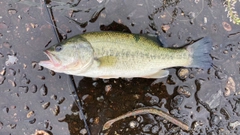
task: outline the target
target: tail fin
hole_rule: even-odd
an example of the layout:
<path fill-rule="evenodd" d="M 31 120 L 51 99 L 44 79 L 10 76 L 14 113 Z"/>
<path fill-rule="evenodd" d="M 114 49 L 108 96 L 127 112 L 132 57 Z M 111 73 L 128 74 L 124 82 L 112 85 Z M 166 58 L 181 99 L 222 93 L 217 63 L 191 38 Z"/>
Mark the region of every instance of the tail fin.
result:
<path fill-rule="evenodd" d="M 199 68 L 206 69 L 210 68 L 212 64 L 212 59 L 210 55 L 209 56 L 212 46 L 212 40 L 208 37 L 206 37 L 194 43 L 186 48 L 189 52 L 191 56 L 192 54 L 192 61 L 191 65 L 188 66 L 190 67 L 195 67 Z"/>

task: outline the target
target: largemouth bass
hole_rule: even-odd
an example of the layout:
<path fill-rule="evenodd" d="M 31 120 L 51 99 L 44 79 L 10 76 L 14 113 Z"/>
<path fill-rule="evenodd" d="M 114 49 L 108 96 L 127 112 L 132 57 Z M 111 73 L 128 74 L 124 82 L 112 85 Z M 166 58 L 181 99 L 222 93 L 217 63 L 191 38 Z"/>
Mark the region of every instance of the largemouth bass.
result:
<path fill-rule="evenodd" d="M 168 76 L 169 72 L 166 68 L 175 67 L 193 67 L 207 69 L 212 65 L 212 59 L 209 54 L 212 46 L 212 42 L 210 38 L 206 37 L 186 47 L 179 49 L 173 49 L 160 47 L 160 46 L 156 41 L 141 35 L 116 32 L 91 32 L 72 37 L 44 51 L 50 60 L 46 61 L 40 61 L 39 65 L 54 71 L 78 76 L 82 76 L 96 78 L 131 78 L 135 77 L 146 78 L 160 78 Z"/>

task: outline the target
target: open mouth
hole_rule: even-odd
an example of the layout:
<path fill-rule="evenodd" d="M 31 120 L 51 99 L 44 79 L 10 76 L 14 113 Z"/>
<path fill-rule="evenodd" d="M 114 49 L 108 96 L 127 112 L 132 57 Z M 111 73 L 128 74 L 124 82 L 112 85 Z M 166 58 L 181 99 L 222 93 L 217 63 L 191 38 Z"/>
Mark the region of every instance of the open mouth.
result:
<path fill-rule="evenodd" d="M 61 64 L 60 60 L 56 58 L 57 57 L 53 55 L 53 54 L 46 50 L 45 52 L 44 50 L 44 54 L 46 54 L 49 59 L 49 60 L 44 61 L 40 61 L 39 64 L 40 65 L 45 67 L 49 67 L 51 65 L 57 67 L 61 65 Z"/>

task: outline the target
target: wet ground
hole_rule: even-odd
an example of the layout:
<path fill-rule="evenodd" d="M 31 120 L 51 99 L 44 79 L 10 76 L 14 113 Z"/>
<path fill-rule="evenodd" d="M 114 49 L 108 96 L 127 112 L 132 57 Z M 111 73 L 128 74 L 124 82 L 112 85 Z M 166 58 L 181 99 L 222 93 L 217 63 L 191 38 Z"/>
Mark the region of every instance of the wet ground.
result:
<path fill-rule="evenodd" d="M 240 39 L 240 27 L 237 22 L 240 10 L 232 7 L 239 7 L 240 2 L 235 0 L 219 1 L 197 0 L 181 1 L 175 0 L 163 1 L 153 0 L 149 1 L 145 0 L 84 0 L 80 1 L 74 0 L 53 0 L 47 2 L 52 9 L 52 13 L 61 38 L 66 39 L 74 35 L 92 31 L 109 30 L 137 33 L 143 33 L 160 34 L 162 42 L 170 47 L 180 47 L 206 36 L 212 37 L 213 47 L 211 54 L 214 66 L 208 70 L 204 70 L 192 68 L 171 68 L 169 77 L 158 79 L 112 79 L 108 80 L 74 77 L 77 88 L 77 93 L 83 104 L 83 110 L 87 119 L 87 123 L 92 135 L 103 134 L 145 134 L 208 134 L 212 135 L 221 134 L 240 134 L 240 59 Z M 78 114 L 79 110 L 72 95 L 68 76 L 64 74 L 58 74 L 38 66 L 38 61 L 47 59 L 43 52 L 45 48 L 57 43 L 48 15 L 41 0 L 0 0 L 0 109 L 0 135 L 34 134 L 35 130 L 43 130 L 54 135 L 72 135 L 87 134 L 85 126 Z M 186 131 L 156 115 L 148 114 L 127 118 L 114 123 L 108 131 L 102 131 L 103 124 L 107 121 L 141 107 L 156 107 L 187 124 L 191 127 L 191 131 Z M 231 7 L 227 7 L 228 11 L 224 12 L 227 5 Z"/>

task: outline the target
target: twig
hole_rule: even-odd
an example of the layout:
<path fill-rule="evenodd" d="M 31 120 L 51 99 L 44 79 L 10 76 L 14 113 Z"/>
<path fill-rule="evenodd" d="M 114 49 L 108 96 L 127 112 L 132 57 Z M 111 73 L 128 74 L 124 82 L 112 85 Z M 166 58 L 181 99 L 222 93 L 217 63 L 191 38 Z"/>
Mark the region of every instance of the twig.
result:
<path fill-rule="evenodd" d="M 176 125 L 180 127 L 184 130 L 189 131 L 190 129 L 190 127 L 184 123 L 180 121 L 166 113 L 158 109 L 154 108 L 149 108 L 145 107 L 143 108 L 139 108 L 131 112 L 129 112 L 125 114 L 113 119 L 106 122 L 103 126 L 103 130 L 106 130 L 110 128 L 113 123 L 122 119 L 124 119 L 131 116 L 146 114 L 150 113 L 153 114 L 160 116 Z"/>
<path fill-rule="evenodd" d="M 79 115 L 80 119 L 84 121 L 85 129 L 87 130 L 87 134 L 90 135 L 91 135 L 89 128 L 87 124 L 85 116 L 83 112 L 81 103 L 77 95 L 76 89 L 76 85 L 75 85 L 73 76 L 71 75 L 69 75 L 69 79 L 73 90 L 72 93 L 74 95 L 75 101 L 78 106 L 79 110 Z M 54 33 L 59 43 L 60 41 L 58 34 L 58 33 L 54 24 L 55 24 L 52 18 L 52 15 L 48 8 L 47 8 L 45 0 L 42 0 L 44 4 L 43 4 L 45 8 L 46 9 L 52 24 Z"/>

